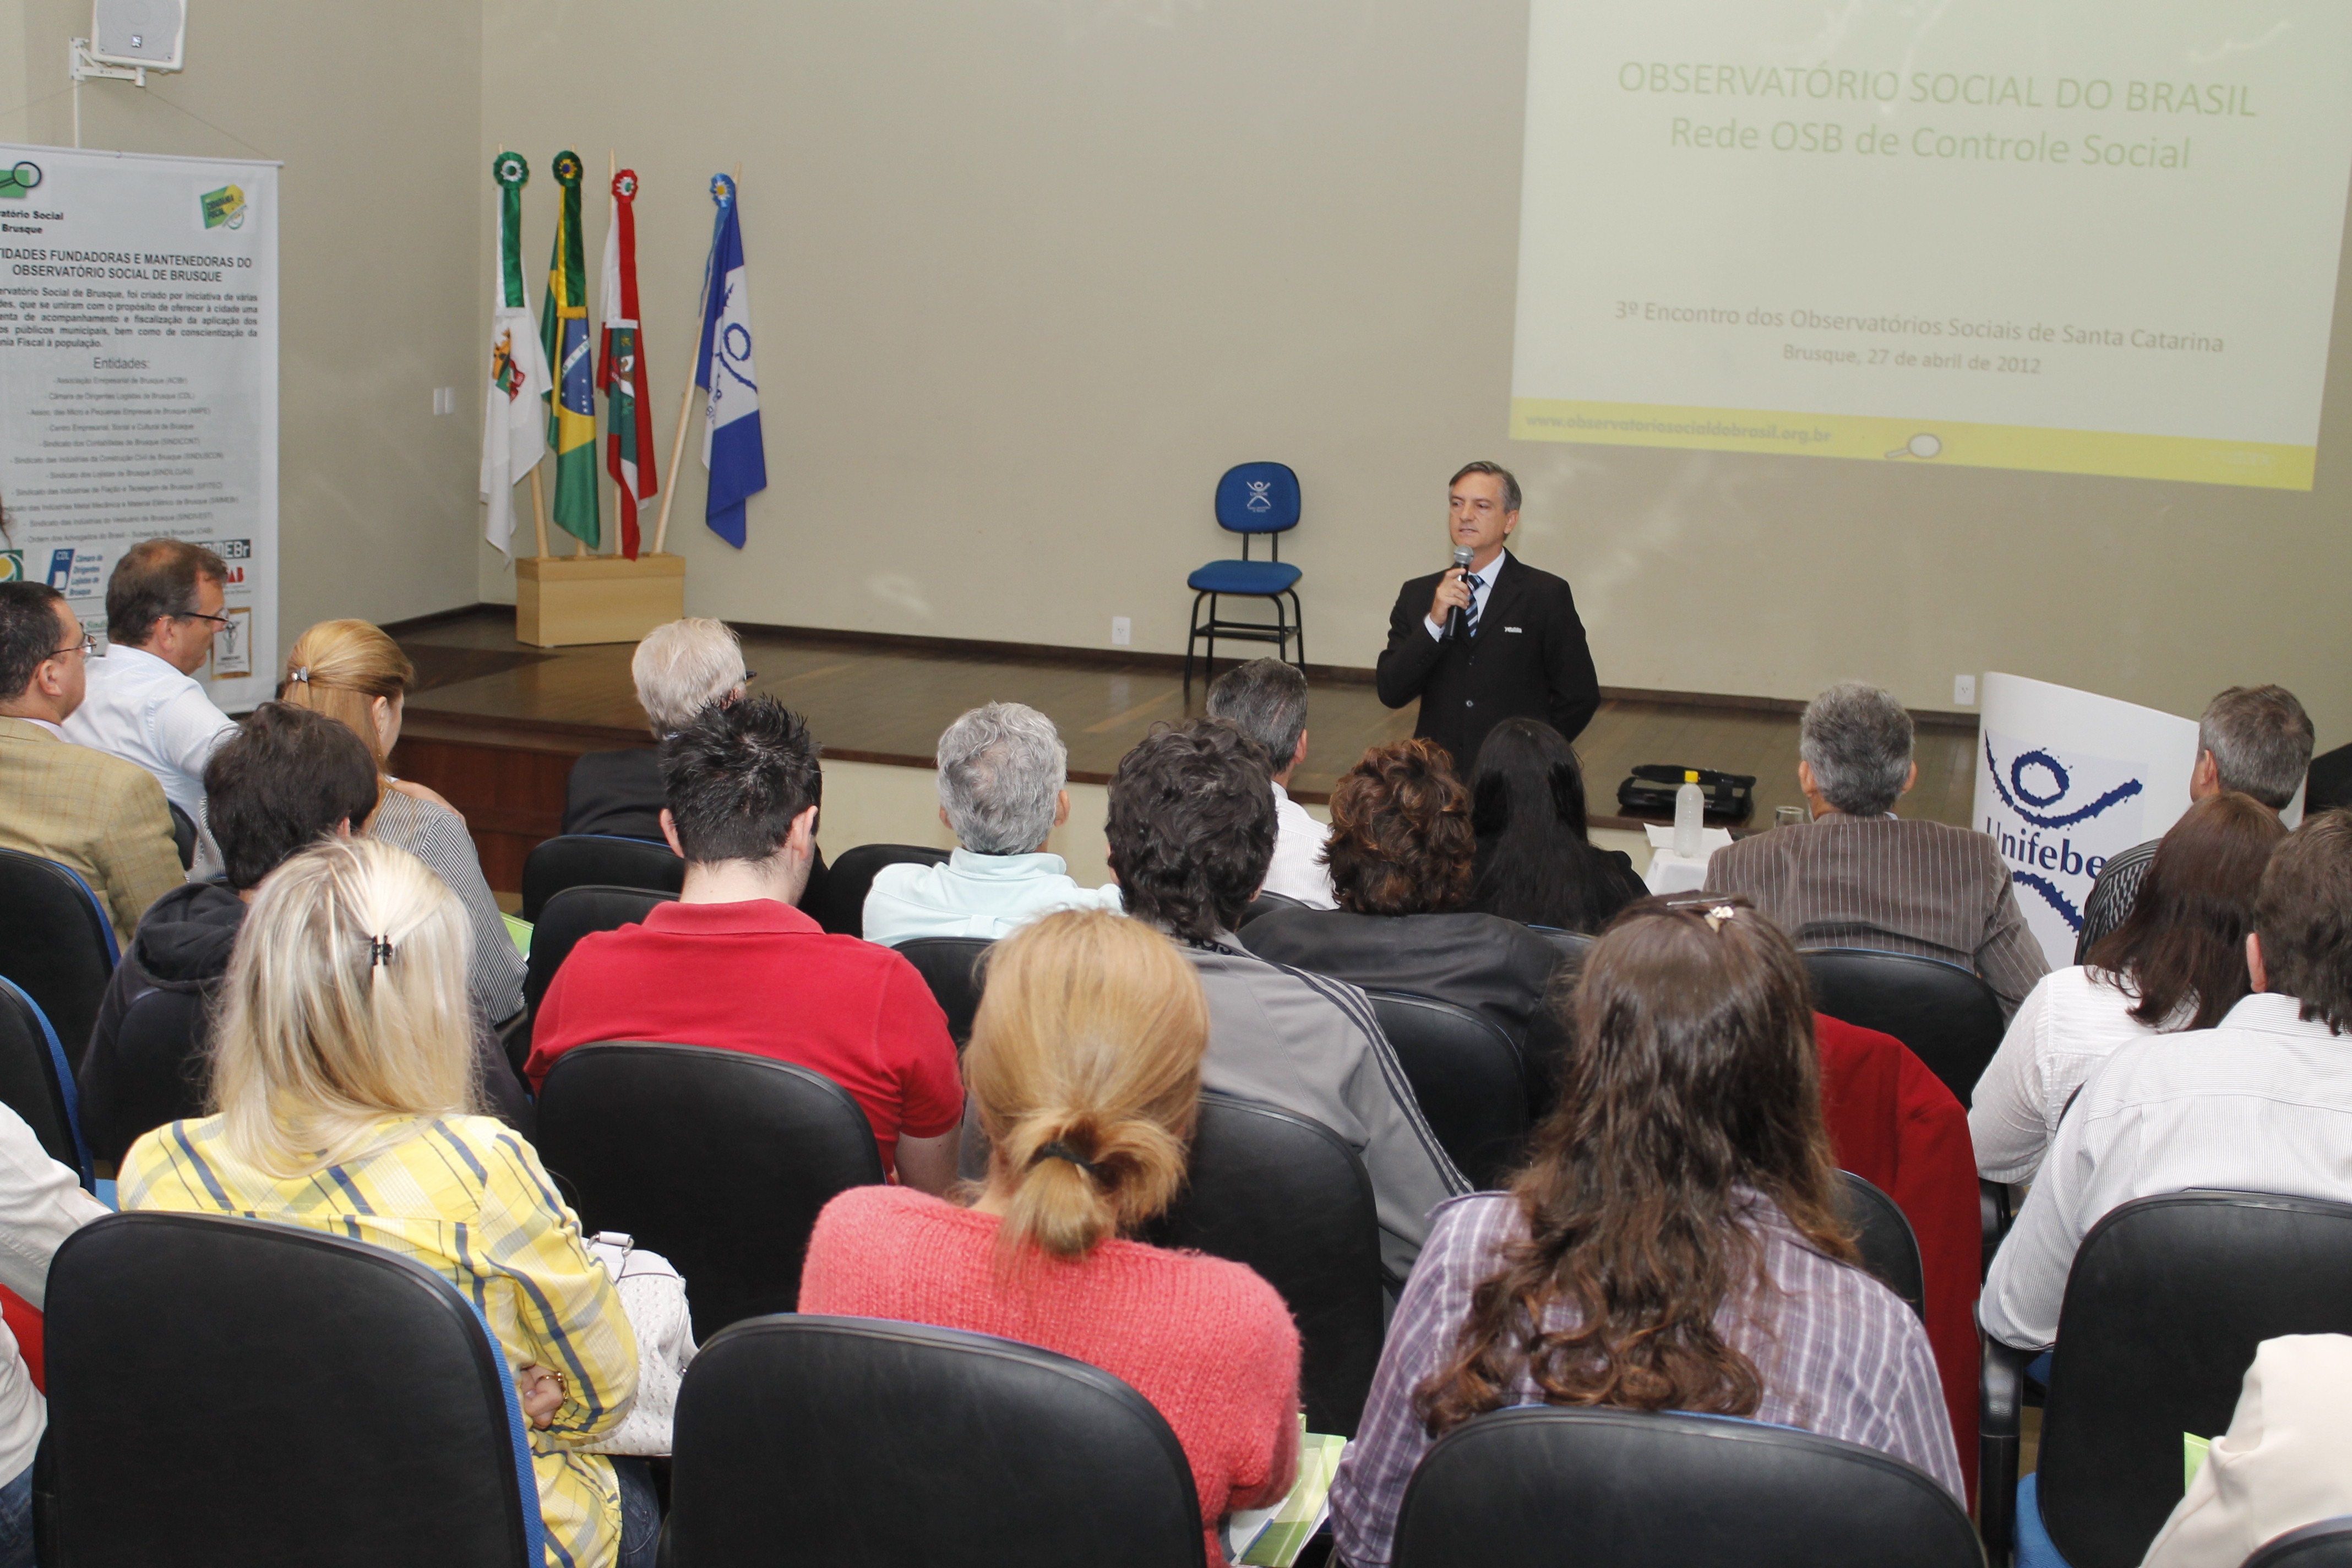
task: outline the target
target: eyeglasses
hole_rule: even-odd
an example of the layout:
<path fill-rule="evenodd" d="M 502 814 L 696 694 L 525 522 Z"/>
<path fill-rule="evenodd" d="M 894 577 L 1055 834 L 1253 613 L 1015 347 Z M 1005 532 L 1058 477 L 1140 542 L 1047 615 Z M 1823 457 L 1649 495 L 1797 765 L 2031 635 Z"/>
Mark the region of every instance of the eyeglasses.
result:
<path fill-rule="evenodd" d="M 234 624 L 229 616 L 191 611 L 176 613 L 173 618 L 189 618 L 211 621 L 226 627 Z"/>
<path fill-rule="evenodd" d="M 86 634 L 79 642 L 53 651 L 49 657 L 56 658 L 79 651 L 87 658 L 93 655 L 97 646 L 94 635 Z"/>
<path fill-rule="evenodd" d="M 742 672 L 740 683 L 747 687 L 757 679 L 758 672 L 747 669 Z"/>

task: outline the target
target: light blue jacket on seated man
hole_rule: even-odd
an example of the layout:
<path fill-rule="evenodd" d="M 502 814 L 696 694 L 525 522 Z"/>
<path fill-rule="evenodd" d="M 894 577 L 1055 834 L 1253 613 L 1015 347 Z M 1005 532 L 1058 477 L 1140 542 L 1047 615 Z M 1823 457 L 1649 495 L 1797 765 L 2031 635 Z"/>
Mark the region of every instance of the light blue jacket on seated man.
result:
<path fill-rule="evenodd" d="M 992 703 L 964 713 L 942 734 L 936 753 L 941 819 L 954 831 L 960 845 L 945 865 L 895 864 L 877 872 L 864 906 L 864 936 L 890 946 L 919 936 L 998 938 L 1046 913 L 1071 908 L 1122 909 L 1117 886 L 1087 889 L 1066 874 L 1066 861 L 1043 848 L 1050 831 L 1067 818 L 1066 752 L 1052 721 L 1035 710 L 1016 703 Z"/>

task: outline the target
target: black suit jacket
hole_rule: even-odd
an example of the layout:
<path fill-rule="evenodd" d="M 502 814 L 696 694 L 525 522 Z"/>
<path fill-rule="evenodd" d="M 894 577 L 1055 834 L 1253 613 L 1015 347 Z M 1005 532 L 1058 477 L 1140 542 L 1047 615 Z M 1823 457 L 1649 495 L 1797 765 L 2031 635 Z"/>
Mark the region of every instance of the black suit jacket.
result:
<path fill-rule="evenodd" d="M 1598 683 L 1584 632 L 1568 583 L 1512 555 L 1494 583 L 1475 638 L 1467 645 L 1432 638 L 1425 619 L 1442 572 L 1406 582 L 1392 610 L 1388 643 L 1377 664 L 1377 690 L 1384 705 L 1396 709 L 1418 697 L 1421 702 L 1415 734 L 1444 744 L 1465 778 L 1487 731 L 1505 718 L 1526 716 L 1544 721 L 1571 741 L 1586 727 L 1600 704 Z"/>
<path fill-rule="evenodd" d="M 569 778 L 562 830 L 565 835 L 591 834 L 664 842 L 658 818 L 665 804 L 656 750 L 639 749 L 583 753 L 577 758 Z"/>
<path fill-rule="evenodd" d="M 658 820 L 666 803 L 656 749 L 629 750 L 581 753 L 569 776 L 562 830 L 565 835 L 586 834 L 634 838 L 666 843 Z M 798 906 L 804 911 L 821 908 L 829 870 L 820 847 L 814 851 L 809 879 Z"/>

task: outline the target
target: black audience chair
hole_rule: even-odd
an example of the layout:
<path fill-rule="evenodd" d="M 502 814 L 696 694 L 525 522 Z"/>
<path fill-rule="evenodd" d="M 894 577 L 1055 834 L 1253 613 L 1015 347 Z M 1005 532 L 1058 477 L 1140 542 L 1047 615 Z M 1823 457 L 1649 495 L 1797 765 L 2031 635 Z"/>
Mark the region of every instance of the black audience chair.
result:
<path fill-rule="evenodd" d="M 1392 1568 L 1981 1568 L 1983 1558 L 1965 1509 L 1931 1477 L 1888 1454 L 1808 1431 L 1718 1416 L 1580 1407 L 1525 1406 L 1483 1415 L 1445 1435 L 1424 1458 L 1406 1488 L 1397 1526 Z"/>
<path fill-rule="evenodd" d="M 519 1036 L 507 1042 L 510 1060 L 518 1050 L 527 1058 L 537 1014 L 554 976 L 577 942 L 586 935 L 640 921 L 658 904 L 672 900 L 672 896 L 627 886 L 581 885 L 563 888 L 546 900 L 532 929 L 524 984 L 525 1023 Z M 522 1061 L 514 1060 L 519 1074 Z"/>
<path fill-rule="evenodd" d="M 49 1426 L 36 1468 L 35 1510 L 42 1561 L 84 1568 L 242 1568 L 250 1563 L 335 1563 L 340 1568 L 538 1568 L 542 1557 L 540 1502 L 509 1363 L 467 1299 L 437 1274 L 389 1250 L 309 1230 L 224 1215 L 146 1212 L 104 1217 L 65 1239 L 48 1273 L 46 1350 Z"/>
<path fill-rule="evenodd" d="M 950 852 L 921 846 L 886 843 L 856 846 L 843 853 L 831 866 L 820 897 L 814 900 L 803 900 L 803 908 L 828 932 L 863 937 L 863 908 L 876 874 L 885 866 L 904 863 L 937 865 L 948 862 Z"/>
<path fill-rule="evenodd" d="M 51 1158 L 79 1172 L 86 1187 L 92 1184 L 93 1168 L 78 1124 L 75 1085 L 61 1042 L 37 1004 L 16 984 L 0 978 L 0 1099 L 26 1122 Z"/>
<path fill-rule="evenodd" d="M 120 955 L 116 939 L 93 891 L 75 872 L 47 858 L 0 848 L 0 975 L 17 984 L 39 1006 L 77 1068 L 89 1041 L 105 990 Z"/>
<path fill-rule="evenodd" d="M 2242 1568 L 2352 1568 L 2352 1518 L 2341 1517 L 2315 1522 L 2283 1534 L 2265 1543 L 2248 1558 Z"/>
<path fill-rule="evenodd" d="M 1919 955 L 1841 948 L 1801 952 L 1818 1011 L 1845 1023 L 1890 1034 L 1914 1052 L 1950 1089 L 1964 1108 L 1970 1103 L 1975 1085 L 2000 1046 L 2005 1028 L 1998 996 L 1981 978 L 1965 968 Z"/>
<path fill-rule="evenodd" d="M 536 925 L 550 900 L 566 888 L 587 885 L 637 889 L 675 897 L 682 889 L 686 862 L 665 844 L 600 835 L 565 835 L 542 841 L 530 852 L 522 875 L 520 919 Z"/>
<path fill-rule="evenodd" d="M 973 1568 L 1202 1568 L 1205 1556 L 1197 1494 L 1181 1446 L 1161 1414 L 1125 1382 L 1082 1362 L 1010 1340 L 912 1323 L 827 1316 L 772 1316 L 737 1324 L 705 1344 L 686 1373 L 677 1403 L 671 1491 L 662 1560 L 666 1568 L 710 1568 L 788 1560 L 845 1568 L 907 1568 L 948 1562 Z"/>
<path fill-rule="evenodd" d="M 2129 1568 L 2138 1563 L 2181 1495 L 2181 1435 L 2219 1436 L 2228 1429 L 2259 1342 L 2285 1334 L 2352 1333 L 2352 1204 L 2249 1193 L 2185 1192 L 2134 1200 L 2105 1215 L 2083 1239 L 2068 1278 L 2044 1405 L 2033 1493 L 2053 1543 L 2072 1568 Z M 1979 1517 L 1995 1563 L 2006 1560 L 2015 1538 L 2022 1368 L 2034 1355 L 1987 1340 L 1982 1373 Z"/>
<path fill-rule="evenodd" d="M 1260 916 L 1279 909 L 1306 907 L 1301 900 L 1284 895 L 1261 889 L 1252 901 L 1244 907 L 1235 923 L 1236 931 L 1242 931 Z"/>
<path fill-rule="evenodd" d="M 958 937 L 913 938 L 898 944 L 896 950 L 916 968 L 946 1016 L 951 1038 L 960 1052 L 968 1044 L 984 986 L 984 962 L 993 942 L 988 939 Z"/>
<path fill-rule="evenodd" d="M 1924 1321 L 1924 1268 L 1915 1233 L 1903 1211 L 1887 1194 L 1859 1175 L 1843 1170 L 1838 1173 L 1840 1216 L 1854 1229 L 1862 1268 L 1901 1298 Z"/>
<path fill-rule="evenodd" d="M 1322 1124 L 1275 1107 L 1210 1092 L 1202 1094 L 1186 1188 L 1171 1210 L 1146 1228 L 1145 1239 L 1163 1247 L 1189 1247 L 1247 1265 L 1276 1288 L 1289 1307 L 1302 1336 L 1301 1391 L 1310 1431 L 1353 1436 L 1379 1359 L 1384 1330 L 1378 1220 L 1370 1180 L 1356 1152 Z"/>
<path fill-rule="evenodd" d="M 1406 992 L 1368 991 L 1382 1029 L 1398 1058 L 1425 1119 L 1458 1169 L 1480 1190 L 1499 1189 L 1524 1157 L 1533 1094 L 1520 1049 L 1495 1025 L 1457 1005 Z"/>
<path fill-rule="evenodd" d="M 622 1231 L 670 1261 L 686 1279 L 696 1338 L 702 1341 L 739 1319 L 795 1310 L 807 1239 L 824 1204 L 843 1190 L 885 1181 L 880 1156 L 865 1110 L 838 1084 L 807 1068 L 744 1052 L 687 1045 L 622 1042 L 578 1046 L 561 1056 L 547 1075 L 539 1103 L 538 1152 L 583 1219 L 585 1231 Z"/>
<path fill-rule="evenodd" d="M 175 850 L 184 871 L 192 868 L 197 840 L 196 825 L 177 804 L 166 801 L 172 821 Z"/>

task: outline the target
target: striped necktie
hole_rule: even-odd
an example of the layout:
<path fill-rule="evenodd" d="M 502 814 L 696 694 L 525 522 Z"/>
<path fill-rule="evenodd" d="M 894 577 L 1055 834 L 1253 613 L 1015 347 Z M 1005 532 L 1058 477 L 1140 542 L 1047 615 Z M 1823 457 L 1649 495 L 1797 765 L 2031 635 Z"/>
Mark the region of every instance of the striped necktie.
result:
<path fill-rule="evenodd" d="M 1465 639 L 1474 638 L 1476 634 L 1479 614 L 1476 594 L 1484 585 L 1483 577 L 1474 574 L 1465 574 L 1464 581 L 1472 592 L 1473 597 L 1467 608 L 1465 624 Z"/>

